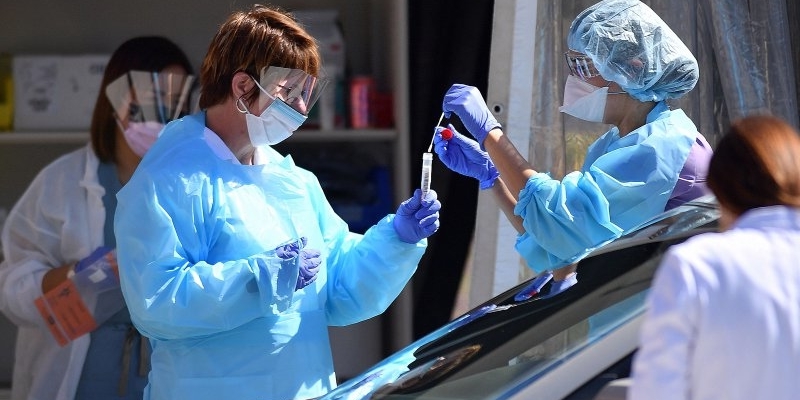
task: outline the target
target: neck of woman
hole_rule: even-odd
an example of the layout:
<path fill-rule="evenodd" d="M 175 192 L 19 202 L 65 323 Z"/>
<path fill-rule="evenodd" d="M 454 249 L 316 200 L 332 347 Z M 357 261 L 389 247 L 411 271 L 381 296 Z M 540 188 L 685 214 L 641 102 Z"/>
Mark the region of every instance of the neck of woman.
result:
<path fill-rule="evenodd" d="M 646 124 L 648 114 L 652 111 L 656 104 L 656 102 L 651 101 L 645 102 L 641 102 L 631 97 L 628 97 L 629 104 L 627 108 L 628 111 L 624 114 L 616 125 L 619 130 L 619 136 L 623 137 Z"/>

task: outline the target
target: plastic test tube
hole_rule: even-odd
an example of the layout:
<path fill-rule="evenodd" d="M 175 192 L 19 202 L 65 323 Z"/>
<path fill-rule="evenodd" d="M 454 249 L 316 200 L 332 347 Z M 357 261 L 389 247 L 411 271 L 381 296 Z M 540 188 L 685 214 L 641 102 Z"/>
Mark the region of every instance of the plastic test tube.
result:
<path fill-rule="evenodd" d="M 431 178 L 432 168 L 432 162 L 433 158 L 431 152 L 424 152 L 422 158 L 423 162 L 422 163 L 421 185 L 422 195 L 423 200 L 430 189 Z"/>
<path fill-rule="evenodd" d="M 431 152 L 433 144 L 433 137 L 427 151 L 428 152 L 423 153 L 422 161 L 423 159 L 422 167 L 421 180 L 421 184 L 422 198 L 424 199 L 430 189 L 431 178 L 432 170 L 432 163 L 433 157 Z M 442 113 L 436 125 L 439 126 L 444 117 L 444 113 Z"/>

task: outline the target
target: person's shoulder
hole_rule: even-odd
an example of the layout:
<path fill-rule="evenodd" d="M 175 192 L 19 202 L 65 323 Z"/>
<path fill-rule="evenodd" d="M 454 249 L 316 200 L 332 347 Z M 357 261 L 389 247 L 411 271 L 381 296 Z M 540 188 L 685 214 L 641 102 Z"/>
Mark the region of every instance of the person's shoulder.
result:
<path fill-rule="evenodd" d="M 679 108 L 669 109 L 653 122 L 659 122 L 659 121 L 672 126 L 690 131 L 694 133 L 699 132 L 695 124 L 683 110 Z"/>
<path fill-rule="evenodd" d="M 85 170 L 87 161 L 93 154 L 90 146 L 87 145 L 62 155 L 43 167 L 41 171 L 37 175 L 41 177 L 48 177 L 52 179 L 61 179 L 66 176 L 72 176 L 78 174 L 82 174 Z"/>
<path fill-rule="evenodd" d="M 751 252 L 750 248 L 757 244 L 753 240 L 752 233 L 739 229 L 732 229 L 721 232 L 710 232 L 701 234 L 693 237 L 680 244 L 673 246 L 669 251 L 680 256 L 680 257 L 697 261 L 704 261 L 705 264 L 716 264 L 737 254 Z"/>
<path fill-rule="evenodd" d="M 166 125 L 160 136 L 143 157 L 137 169 L 159 171 L 194 169 L 198 163 L 202 162 L 207 146 L 202 146 L 202 132 L 205 126 L 189 116 L 176 120 Z"/>

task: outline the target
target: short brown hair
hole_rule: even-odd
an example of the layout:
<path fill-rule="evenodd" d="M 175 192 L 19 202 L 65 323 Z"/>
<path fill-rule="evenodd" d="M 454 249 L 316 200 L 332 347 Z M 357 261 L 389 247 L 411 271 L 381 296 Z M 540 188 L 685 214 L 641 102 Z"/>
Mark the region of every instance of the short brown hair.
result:
<path fill-rule="evenodd" d="M 707 184 L 717 198 L 720 204 L 738 216 L 747 211 L 754 208 L 776 205 L 800 207 L 800 137 L 797 131 L 784 121 L 774 116 L 758 115 L 743 118 L 734 122 L 718 144 L 710 161 Z"/>
<path fill-rule="evenodd" d="M 212 40 L 200 70 L 200 78 L 201 92 L 199 106 L 204 109 L 223 102 L 231 93 L 231 83 L 235 73 L 242 71 L 258 80 L 263 68 L 271 66 L 300 69 L 311 75 L 318 76 L 321 66 L 321 59 L 317 44 L 312 36 L 296 21 L 292 15 L 276 7 L 255 4 L 248 12 L 233 12 L 221 26 Z M 248 96 L 249 101 L 254 100 L 258 93 L 254 89 Z"/>
<path fill-rule="evenodd" d="M 114 110 L 104 91 L 107 85 L 131 70 L 154 71 L 160 71 L 169 66 L 176 65 L 180 66 L 186 70 L 187 74 L 192 74 L 193 69 L 185 53 L 174 43 L 165 37 L 157 36 L 144 36 L 130 39 L 119 46 L 112 54 L 105 68 L 100 88 L 93 112 L 90 128 L 90 134 L 92 146 L 95 153 L 102 162 L 116 162 L 115 150 L 117 125 L 114 115 Z"/>

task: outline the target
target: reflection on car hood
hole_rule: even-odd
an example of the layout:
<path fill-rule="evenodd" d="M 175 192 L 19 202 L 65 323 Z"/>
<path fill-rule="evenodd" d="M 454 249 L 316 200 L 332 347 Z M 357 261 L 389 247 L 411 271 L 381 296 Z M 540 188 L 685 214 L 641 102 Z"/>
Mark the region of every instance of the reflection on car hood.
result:
<path fill-rule="evenodd" d="M 320 399 L 330 400 L 438 398 L 443 393 L 448 393 L 448 398 L 476 398 L 493 397 L 501 391 L 506 394 L 515 391 L 515 386 L 526 385 L 538 379 L 567 358 L 573 357 L 596 340 L 630 320 L 634 314 L 643 312 L 643 300 L 661 256 L 671 246 L 697 234 L 717 230 L 718 208 L 711 197 L 694 201 L 666 212 L 594 251 L 578 263 L 579 281 L 570 289 L 553 297 L 537 297 L 537 292 L 547 290 L 541 286 L 542 276 L 533 278 L 497 296 L 413 343 L 377 364 L 359 376 L 346 382 Z M 554 337 L 588 326 L 591 320 L 592 333 L 583 332 L 585 341 L 572 343 L 571 347 L 542 355 L 540 351 Z"/>
<path fill-rule="evenodd" d="M 372 367 L 369 372 L 340 386 L 333 392 L 320 398 L 320 400 L 347 400 L 364 399 L 380 387 L 394 383 L 397 386 L 399 377 L 410 370 L 409 368 L 417 359 L 416 353 L 423 346 L 432 342 L 448 333 L 453 331 L 464 325 L 497 308 L 497 305 L 487 305 L 478 308 L 450 322 Z M 421 371 L 429 371 L 436 368 L 435 363 L 442 359 L 436 358 L 415 369 Z M 412 379 L 407 375 L 404 380 Z"/>

